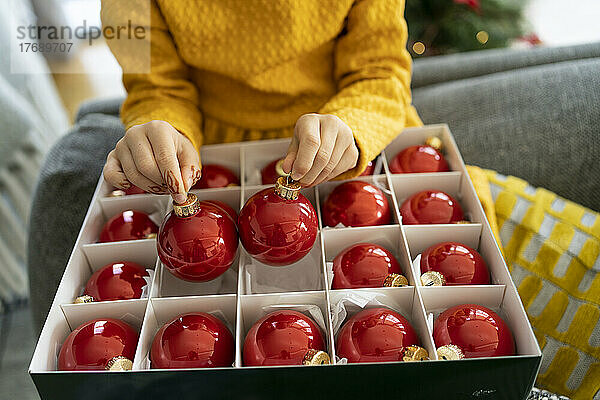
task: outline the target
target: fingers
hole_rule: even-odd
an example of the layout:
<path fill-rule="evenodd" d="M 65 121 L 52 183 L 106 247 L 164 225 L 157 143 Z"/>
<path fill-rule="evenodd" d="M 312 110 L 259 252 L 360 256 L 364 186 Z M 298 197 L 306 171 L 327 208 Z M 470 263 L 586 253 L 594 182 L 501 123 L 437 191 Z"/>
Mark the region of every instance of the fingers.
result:
<path fill-rule="evenodd" d="M 320 124 L 318 116 L 311 114 L 306 114 L 299 118 L 296 124 L 294 136 L 299 139 L 299 145 L 296 157 L 293 163 L 292 169 L 291 178 L 299 182 L 310 170 L 321 144 L 320 131 Z"/>
<path fill-rule="evenodd" d="M 300 179 L 300 183 L 306 186 L 312 185 L 316 179 L 327 166 L 333 154 L 338 134 L 338 122 L 335 116 L 326 115 L 320 117 L 320 146 L 309 171 Z M 332 170 L 337 163 L 331 166 Z"/>
<path fill-rule="evenodd" d="M 201 178 L 201 171 L 199 155 L 190 140 L 182 134 L 179 139 L 177 156 L 179 161 L 179 165 L 186 192 Z"/>
<path fill-rule="evenodd" d="M 146 134 L 152 147 L 155 159 L 162 176 L 162 180 L 166 185 L 173 198 L 176 203 L 182 203 L 186 201 L 187 197 L 187 192 L 183 180 L 177 155 L 177 149 L 175 145 L 175 135 L 181 135 L 171 125 L 163 121 L 153 121 L 144 125 L 146 128 Z"/>
<path fill-rule="evenodd" d="M 136 166 L 132 155 L 127 145 L 122 138 L 117 144 L 115 151 L 117 157 L 121 165 L 122 170 L 128 181 L 140 188 L 148 192 L 157 194 L 164 193 L 164 189 L 159 185 L 147 178 L 139 172 Z"/>
<path fill-rule="evenodd" d="M 312 184 L 317 185 L 327 180 L 331 179 L 330 175 L 337 166 L 342 158 L 348 146 L 345 137 L 339 134 L 336 138 L 335 146 L 333 152 L 329 161 L 317 177 Z"/>
<path fill-rule="evenodd" d="M 350 169 L 355 167 L 358 159 L 359 153 L 357 148 L 354 144 L 348 147 L 345 151 L 339 163 L 333 170 L 329 176 L 326 180 L 332 179 L 349 170 Z"/>
<path fill-rule="evenodd" d="M 293 164 L 297 156 L 298 149 L 299 145 L 299 142 L 295 134 L 294 135 L 288 149 L 287 154 L 282 164 L 282 168 L 284 172 L 289 173 L 291 172 Z"/>
<path fill-rule="evenodd" d="M 103 169 L 103 173 L 105 180 L 113 186 L 125 190 L 131 188 L 132 184 L 127 178 L 125 174 L 123 173 L 121 165 L 115 154 L 115 150 L 113 150 L 108 154 L 106 163 Z"/>
<path fill-rule="evenodd" d="M 157 165 L 154 155 L 152 147 L 146 135 L 144 128 L 140 126 L 137 126 L 130 129 L 124 139 L 130 151 L 137 169 L 141 174 L 161 187 L 162 184 L 162 177 Z"/>

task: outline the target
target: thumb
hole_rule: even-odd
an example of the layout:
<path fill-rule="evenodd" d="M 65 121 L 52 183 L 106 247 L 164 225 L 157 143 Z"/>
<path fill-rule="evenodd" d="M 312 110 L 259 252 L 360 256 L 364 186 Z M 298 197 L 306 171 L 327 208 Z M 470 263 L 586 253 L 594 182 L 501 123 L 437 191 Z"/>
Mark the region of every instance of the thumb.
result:
<path fill-rule="evenodd" d="M 296 136 L 293 136 L 285 158 L 282 164 L 282 168 L 286 173 L 290 173 L 292 169 L 293 164 L 296 158 L 299 146 L 299 142 Z"/>
<path fill-rule="evenodd" d="M 184 186 L 186 192 L 190 190 L 193 185 L 201 178 L 201 169 L 199 155 L 198 153 L 190 141 L 185 137 L 183 137 L 178 147 L 178 158 Z"/>

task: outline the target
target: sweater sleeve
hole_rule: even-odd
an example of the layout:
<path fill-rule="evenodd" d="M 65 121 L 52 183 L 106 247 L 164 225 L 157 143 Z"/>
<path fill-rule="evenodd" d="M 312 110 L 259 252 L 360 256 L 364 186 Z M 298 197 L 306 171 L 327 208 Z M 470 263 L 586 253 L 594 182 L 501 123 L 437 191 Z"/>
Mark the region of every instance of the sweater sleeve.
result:
<path fill-rule="evenodd" d="M 196 86 L 189 80 L 189 68 L 181 59 L 156 0 L 142 1 L 102 0 L 102 14 L 103 26 L 127 26 L 128 21 L 132 21 L 133 26 L 144 26 L 146 34 L 143 39 L 123 40 L 107 40 L 110 48 L 123 70 L 123 82 L 127 92 L 127 97 L 121 109 L 121 118 L 126 128 L 154 120 L 162 120 L 169 123 L 188 138 L 198 150 L 202 143 L 201 123 L 202 118 L 198 105 L 198 94 Z"/>
<path fill-rule="evenodd" d="M 342 174 L 340 178 L 345 179 L 357 176 L 366 168 L 367 163 L 377 156 L 405 127 L 406 114 L 411 102 L 410 88 L 411 68 L 411 57 L 406 49 L 407 35 L 407 27 L 404 18 L 404 0 L 357 0 L 349 12 L 345 29 L 337 40 L 335 50 L 335 68 L 334 72 L 338 93 L 326 102 L 319 112 L 336 115 L 351 128 L 360 153 L 358 162 L 355 168 Z"/>

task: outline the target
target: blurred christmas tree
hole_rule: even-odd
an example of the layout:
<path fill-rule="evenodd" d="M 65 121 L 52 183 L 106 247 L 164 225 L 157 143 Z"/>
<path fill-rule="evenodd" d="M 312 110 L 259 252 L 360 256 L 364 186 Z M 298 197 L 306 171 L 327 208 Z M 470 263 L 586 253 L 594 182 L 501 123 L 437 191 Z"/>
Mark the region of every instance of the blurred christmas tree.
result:
<path fill-rule="evenodd" d="M 527 28 L 523 18 L 523 10 L 527 2 L 526 0 L 406 0 L 406 17 L 409 28 L 409 49 L 414 56 L 424 56 L 500 47 L 505 47 L 516 39 L 521 39 L 533 44 L 538 38 L 534 35 L 524 36 Z"/>

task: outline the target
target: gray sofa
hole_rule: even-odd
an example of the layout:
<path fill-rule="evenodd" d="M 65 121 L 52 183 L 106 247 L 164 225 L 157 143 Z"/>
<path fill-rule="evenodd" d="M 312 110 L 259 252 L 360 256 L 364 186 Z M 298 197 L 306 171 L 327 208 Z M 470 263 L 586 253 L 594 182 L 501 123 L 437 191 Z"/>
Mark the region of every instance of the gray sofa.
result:
<path fill-rule="evenodd" d="M 416 60 L 414 67 L 413 101 L 425 123 L 449 123 L 467 163 L 518 176 L 537 186 L 545 187 L 567 198 L 600 211 L 600 170 L 598 166 L 600 119 L 600 43 L 573 47 L 484 51 Z M 30 220 L 28 257 L 31 294 L 30 304 L 36 330 L 41 328 L 87 208 L 107 154 L 124 132 L 118 116 L 121 99 L 85 103 L 81 108 L 72 131 L 55 145 L 45 160 L 37 187 Z"/>

